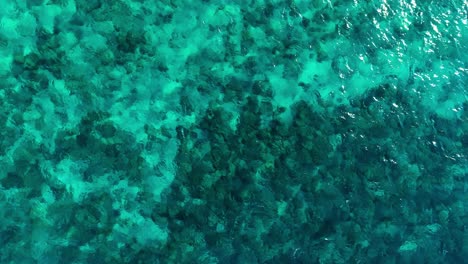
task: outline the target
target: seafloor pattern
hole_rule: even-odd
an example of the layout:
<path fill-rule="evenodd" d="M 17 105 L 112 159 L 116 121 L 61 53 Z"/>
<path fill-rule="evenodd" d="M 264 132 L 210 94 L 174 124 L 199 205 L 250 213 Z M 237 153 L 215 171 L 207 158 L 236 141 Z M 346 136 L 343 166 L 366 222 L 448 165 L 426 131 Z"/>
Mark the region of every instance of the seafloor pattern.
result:
<path fill-rule="evenodd" d="M 468 134 L 467 96 L 468 49 L 468 3 L 462 0 L 438 1 L 235 0 L 231 1 L 187 0 L 30 0 L 26 1 L 0 0 L 0 263 L 43 264 L 78 263 L 246 263 L 463 263 L 468 257 Z"/>

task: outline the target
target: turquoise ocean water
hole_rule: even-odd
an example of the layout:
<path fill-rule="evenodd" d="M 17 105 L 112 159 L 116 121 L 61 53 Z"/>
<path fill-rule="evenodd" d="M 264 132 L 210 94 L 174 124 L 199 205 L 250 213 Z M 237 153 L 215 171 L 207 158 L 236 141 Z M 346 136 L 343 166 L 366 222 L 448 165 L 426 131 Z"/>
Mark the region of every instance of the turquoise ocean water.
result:
<path fill-rule="evenodd" d="M 0 263 L 40 264 L 83 263 L 135 263 L 139 264 L 174 263 L 261 263 L 324 264 L 347 263 L 467 263 L 468 255 L 468 3 L 463 0 L 437 1 L 407 0 L 258 0 L 211 1 L 207 0 L 0 0 Z"/>

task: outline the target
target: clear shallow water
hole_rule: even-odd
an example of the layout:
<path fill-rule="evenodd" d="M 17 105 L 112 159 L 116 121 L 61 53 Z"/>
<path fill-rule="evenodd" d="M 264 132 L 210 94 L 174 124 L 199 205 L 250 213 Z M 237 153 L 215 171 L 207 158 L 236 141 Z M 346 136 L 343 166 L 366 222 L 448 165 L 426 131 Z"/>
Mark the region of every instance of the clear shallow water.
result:
<path fill-rule="evenodd" d="M 462 1 L 433 2 L 411 1 L 275 1 L 183 2 L 27 1 L 21 4 L 3 0 L 0 14 L 1 136 L 0 211 L 3 221 L 0 227 L 1 263 L 434 263 L 463 263 L 468 254 L 467 213 L 467 69 L 467 5 Z"/>

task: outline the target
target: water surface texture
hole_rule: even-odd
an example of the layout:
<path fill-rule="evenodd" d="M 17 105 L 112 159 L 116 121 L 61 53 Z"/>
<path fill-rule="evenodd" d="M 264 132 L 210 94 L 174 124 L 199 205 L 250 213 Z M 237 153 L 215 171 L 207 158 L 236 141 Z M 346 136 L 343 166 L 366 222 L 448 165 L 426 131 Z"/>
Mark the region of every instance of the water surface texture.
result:
<path fill-rule="evenodd" d="M 188 0 L 0 0 L 0 263 L 25 264 L 100 263 L 165 264 L 227 264 L 284 263 L 301 264 L 380 263 L 465 263 L 468 258 L 468 5 L 467 1 L 377 0 L 234 0 L 230 1 Z"/>

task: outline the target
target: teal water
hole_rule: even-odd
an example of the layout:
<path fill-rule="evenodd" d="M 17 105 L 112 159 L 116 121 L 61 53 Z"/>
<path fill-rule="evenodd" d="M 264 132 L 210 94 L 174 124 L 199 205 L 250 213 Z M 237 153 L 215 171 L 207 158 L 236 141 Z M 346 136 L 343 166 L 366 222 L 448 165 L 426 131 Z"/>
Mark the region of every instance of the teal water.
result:
<path fill-rule="evenodd" d="M 78 263 L 294 263 L 465 263 L 468 256 L 468 99 L 468 4 L 464 0 L 432 1 L 235 0 L 231 1 L 63 0 L 0 1 L 0 263 L 43 264 Z"/>

